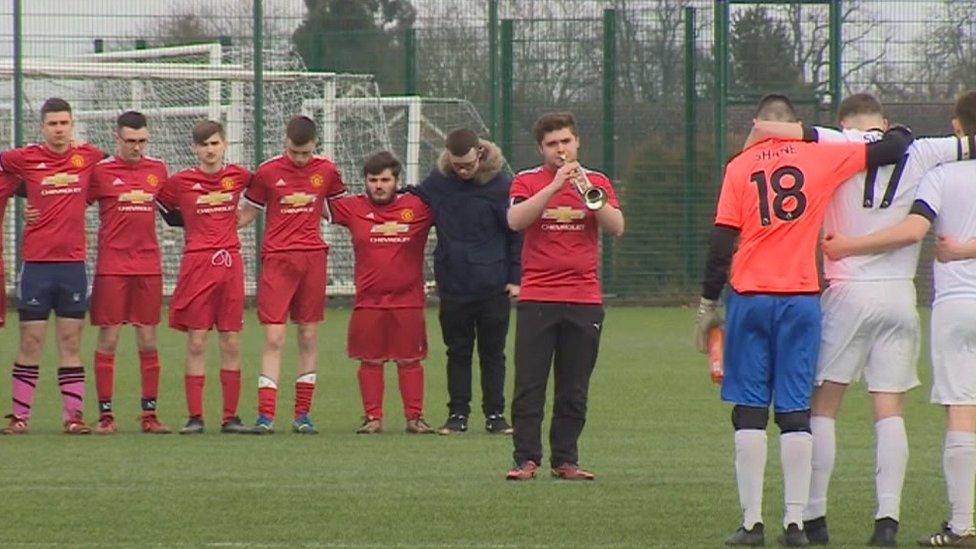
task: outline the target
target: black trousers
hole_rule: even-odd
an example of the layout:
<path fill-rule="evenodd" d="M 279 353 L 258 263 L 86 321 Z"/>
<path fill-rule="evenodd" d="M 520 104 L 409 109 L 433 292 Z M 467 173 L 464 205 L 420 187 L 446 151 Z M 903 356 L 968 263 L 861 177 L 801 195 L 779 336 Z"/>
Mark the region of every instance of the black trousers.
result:
<path fill-rule="evenodd" d="M 551 463 L 554 467 L 565 463 L 578 464 L 578 440 L 585 423 L 589 383 L 596 362 L 604 316 L 603 306 L 568 303 L 519 302 L 517 310 L 517 325 L 515 349 L 515 389 L 512 407 L 514 434 L 514 458 L 516 463 L 532 460 L 541 465 L 543 456 L 541 432 L 550 367 L 554 369 L 554 401 L 550 432 Z"/>
<path fill-rule="evenodd" d="M 442 300 L 440 304 L 439 317 L 444 342 L 447 348 L 447 376 L 450 401 L 448 407 L 451 414 L 469 416 L 472 396 L 472 356 L 476 343 L 480 362 L 482 397 L 482 409 L 485 415 L 502 414 L 505 407 L 504 386 L 506 365 L 505 348 L 509 324 L 511 305 L 507 294 L 504 293 L 478 301 L 465 301 Z"/>

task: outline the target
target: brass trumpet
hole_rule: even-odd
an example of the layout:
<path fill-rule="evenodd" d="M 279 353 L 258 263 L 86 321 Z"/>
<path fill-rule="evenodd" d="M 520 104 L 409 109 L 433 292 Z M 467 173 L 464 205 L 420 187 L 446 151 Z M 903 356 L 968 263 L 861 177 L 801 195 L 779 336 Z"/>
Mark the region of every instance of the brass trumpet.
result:
<path fill-rule="evenodd" d="M 571 182 L 580 194 L 586 208 L 592 211 L 596 211 L 601 209 L 608 203 L 608 197 L 605 190 L 592 184 L 583 172 L 582 168 L 578 168 L 572 177 Z M 564 164 L 567 160 L 565 155 L 561 155 L 560 157 Z"/>

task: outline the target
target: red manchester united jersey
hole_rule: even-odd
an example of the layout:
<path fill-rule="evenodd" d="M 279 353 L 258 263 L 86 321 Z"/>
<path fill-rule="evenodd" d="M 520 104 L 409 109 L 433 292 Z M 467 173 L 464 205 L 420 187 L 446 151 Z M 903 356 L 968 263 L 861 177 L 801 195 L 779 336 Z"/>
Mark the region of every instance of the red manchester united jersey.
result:
<path fill-rule="evenodd" d="M 424 249 L 433 220 L 430 210 L 419 198 L 411 194 L 399 194 L 389 205 L 376 205 L 365 195 L 361 194 L 329 201 L 332 223 L 345 226 L 350 230 L 355 258 L 355 308 L 410 308 L 423 307 L 425 303 L 423 279 Z"/>
<path fill-rule="evenodd" d="M 322 156 L 313 156 L 305 166 L 298 166 L 286 155 L 279 155 L 265 162 L 258 167 L 245 194 L 245 199 L 255 206 L 266 210 L 265 229 L 261 253 L 270 253 L 297 250 L 313 250 L 328 249 L 321 236 L 320 225 L 325 199 L 339 196 L 346 191 L 341 175 L 333 162 Z"/>
<path fill-rule="evenodd" d="M 167 168 L 162 161 L 145 156 L 136 162 L 129 162 L 114 156 L 102 161 L 95 166 L 88 193 L 89 202 L 98 202 L 100 223 L 98 234 L 98 249 L 95 273 L 102 275 L 161 275 L 161 257 L 155 229 L 155 197 L 167 179 Z"/>
<path fill-rule="evenodd" d="M 820 230 L 830 196 L 839 185 L 866 167 L 867 148 L 865 143 L 821 144 L 791 141 L 767 140 L 750 147 L 732 160 L 726 168 L 714 224 L 740 229 L 739 246 L 733 257 L 730 284 L 736 291 L 762 293 L 795 293 L 819 291 L 815 251 Z"/>
<path fill-rule="evenodd" d="M 86 261 L 85 209 L 90 177 L 96 163 L 104 158 L 104 153 L 93 145 L 85 144 L 69 148 L 64 154 L 58 154 L 41 144 L 33 144 L 21 148 L 9 150 L 0 154 L 0 168 L 25 182 L 28 206 L 39 211 L 39 219 L 25 226 L 23 238 L 23 256 L 25 261 L 49 262 L 66 261 Z"/>
<path fill-rule="evenodd" d="M 185 243 L 185 252 L 221 250 L 236 251 L 241 248 L 237 230 L 237 208 L 239 199 L 250 179 L 250 173 L 241 166 L 230 164 L 211 175 L 195 167 L 178 172 L 169 177 L 157 197 L 157 201 L 164 210 L 179 209 L 184 221 Z"/>
<path fill-rule="evenodd" d="M 567 184 L 551 198 L 540 217 L 525 229 L 522 253 L 522 273 L 520 301 L 564 302 L 591 304 L 602 304 L 601 286 L 598 278 L 599 228 L 594 212 L 586 208 L 579 193 L 573 185 Z M 512 182 L 510 195 L 514 201 L 530 198 L 552 182 L 556 172 L 546 167 L 539 167 L 518 173 Z M 608 204 L 614 207 L 620 206 L 609 178 L 599 172 L 585 171 L 587 177 L 592 185 L 602 188 L 608 193 Z"/>
<path fill-rule="evenodd" d="M 15 192 L 21 181 L 17 177 L 8 173 L 0 172 L 0 226 L 3 226 L 3 222 L 7 207 L 8 200 Z M 3 248 L 2 239 L 0 239 L 0 281 L 2 281 L 3 267 Z"/>

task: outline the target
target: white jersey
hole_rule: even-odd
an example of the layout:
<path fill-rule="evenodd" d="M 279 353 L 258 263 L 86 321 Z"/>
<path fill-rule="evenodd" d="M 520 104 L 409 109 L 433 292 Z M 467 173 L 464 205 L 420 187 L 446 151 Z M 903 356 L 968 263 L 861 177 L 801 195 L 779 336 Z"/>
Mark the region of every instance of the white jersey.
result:
<path fill-rule="evenodd" d="M 969 147 L 963 147 L 960 138 L 946 137 L 916 139 L 899 163 L 861 172 L 842 184 L 832 196 L 825 213 L 824 228 L 826 233 L 860 236 L 893 226 L 903 220 L 911 208 L 920 181 L 925 173 L 939 164 L 969 157 Z M 914 279 L 921 245 L 917 244 L 880 254 L 852 256 L 837 261 L 824 257 L 824 272 L 826 280 L 848 280 L 869 281 Z M 865 132 L 847 129 L 842 132 L 817 127 L 818 140 L 823 142 L 836 141 L 873 142 L 881 139 L 881 132 Z"/>
<path fill-rule="evenodd" d="M 927 174 L 923 179 L 918 189 L 917 200 L 925 204 L 934 216 L 934 226 L 937 234 L 944 234 L 961 241 L 976 238 L 976 161 L 967 161 L 940 166 Z M 963 298 L 976 299 L 976 259 L 943 263 L 935 261 L 933 266 L 935 293 L 934 304 L 945 300 Z"/>

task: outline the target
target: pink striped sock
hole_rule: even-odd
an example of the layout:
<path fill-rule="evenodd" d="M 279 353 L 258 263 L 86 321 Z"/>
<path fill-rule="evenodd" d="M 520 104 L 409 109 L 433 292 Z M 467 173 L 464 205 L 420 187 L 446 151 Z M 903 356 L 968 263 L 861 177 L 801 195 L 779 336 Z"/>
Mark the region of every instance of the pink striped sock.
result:
<path fill-rule="evenodd" d="M 13 367 L 12 376 L 12 406 L 13 414 L 18 417 L 25 420 L 29 418 L 31 413 L 31 408 L 39 375 L 39 367 L 36 365 L 23 365 L 15 363 Z"/>
<path fill-rule="evenodd" d="M 61 367 L 58 371 L 58 377 L 63 403 L 63 420 L 67 420 L 82 417 L 85 388 L 85 375 L 83 367 L 79 366 L 77 367 Z"/>

